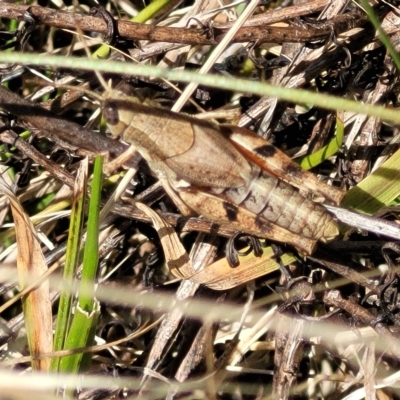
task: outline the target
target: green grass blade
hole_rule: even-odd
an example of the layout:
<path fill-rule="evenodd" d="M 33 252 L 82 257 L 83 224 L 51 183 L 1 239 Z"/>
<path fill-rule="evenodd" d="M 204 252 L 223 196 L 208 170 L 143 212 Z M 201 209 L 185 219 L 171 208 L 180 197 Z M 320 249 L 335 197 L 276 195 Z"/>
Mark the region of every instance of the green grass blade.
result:
<path fill-rule="evenodd" d="M 99 219 L 101 195 L 102 174 L 103 162 L 103 158 L 99 156 L 95 158 L 91 195 L 89 207 L 88 224 L 87 233 L 84 251 L 83 268 L 81 282 L 83 290 L 80 290 L 78 301 L 81 308 L 85 311 L 90 313 L 93 309 L 93 305 L 95 285 L 98 263 L 98 251 Z"/>
<path fill-rule="evenodd" d="M 94 295 L 98 262 L 99 213 L 100 209 L 103 158 L 100 156 L 95 158 L 91 195 L 89 206 L 89 210 L 86 239 L 84 250 L 84 255 L 82 275 L 79 287 L 78 302 L 72 321 L 65 344 L 64 349 L 73 349 L 80 348 L 92 345 L 94 340 L 95 330 L 100 312 L 100 306 Z M 78 373 L 85 369 L 90 363 L 91 357 L 91 353 L 78 354 L 62 357 L 58 367 L 60 372 Z"/>
<path fill-rule="evenodd" d="M 65 350 L 72 350 L 89 346 L 93 344 L 95 335 L 95 331 L 100 313 L 100 305 L 98 301 L 94 299 L 92 306 L 93 310 L 89 313 L 83 310 L 78 306 L 75 311 L 74 317 L 71 326 L 65 345 Z M 92 353 L 78 353 L 62 357 L 60 362 L 59 369 L 59 373 L 78 373 L 87 369 L 90 365 Z"/>
<path fill-rule="evenodd" d="M 166 69 L 149 65 L 129 64 L 129 71 L 131 75 L 162 78 L 180 82 L 195 82 L 202 85 L 264 96 L 271 96 L 288 101 L 306 105 L 315 104 L 326 109 L 335 110 L 345 110 L 376 117 L 400 124 L 400 114 L 397 110 L 386 107 L 361 103 L 343 98 L 299 89 L 292 89 L 248 80 L 208 74 L 203 75 L 195 72 Z M 12 53 L 0 52 L 0 62 L 9 63 L 18 63 L 32 65 L 46 65 L 54 67 L 75 68 L 92 71 L 109 72 L 127 75 L 127 64 L 123 62 L 104 60 L 92 60 L 75 57 L 68 57 Z"/>
<path fill-rule="evenodd" d="M 75 184 L 74 196 L 71 214 L 65 264 L 64 268 L 63 279 L 68 288 L 70 288 L 72 285 L 79 259 L 84 213 L 85 198 L 87 183 L 87 175 L 88 163 L 87 158 L 81 165 L 77 173 Z M 53 349 L 56 351 L 64 349 L 65 342 L 68 334 L 72 303 L 72 295 L 69 289 L 68 289 L 61 292 L 57 316 L 56 326 Z M 51 364 L 51 371 L 57 372 L 59 366 L 60 358 L 53 358 Z"/>
<path fill-rule="evenodd" d="M 336 120 L 336 133 L 334 137 L 328 144 L 320 149 L 314 153 L 304 157 L 300 159 L 299 164 L 302 168 L 308 170 L 320 164 L 327 159 L 337 153 L 341 146 L 343 142 L 344 130 L 344 123 L 342 118 L 337 115 Z"/>
<path fill-rule="evenodd" d="M 400 149 L 375 171 L 356 186 L 347 192 L 340 206 L 351 208 L 367 214 L 372 214 L 376 212 L 381 208 L 390 204 L 395 199 L 400 196 Z"/>
<path fill-rule="evenodd" d="M 148 20 L 152 18 L 169 3 L 172 1 L 170 0 L 154 0 L 147 6 L 142 10 L 133 18 L 132 17 L 131 21 L 139 23 L 144 23 L 148 21 Z"/>

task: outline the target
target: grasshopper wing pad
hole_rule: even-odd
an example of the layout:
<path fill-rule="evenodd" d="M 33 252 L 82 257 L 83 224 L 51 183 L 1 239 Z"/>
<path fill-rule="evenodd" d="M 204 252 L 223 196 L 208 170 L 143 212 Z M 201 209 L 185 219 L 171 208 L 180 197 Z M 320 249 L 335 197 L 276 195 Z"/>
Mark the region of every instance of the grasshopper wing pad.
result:
<path fill-rule="evenodd" d="M 195 124 L 191 124 L 190 129 L 186 126 L 186 135 L 190 134 L 193 140 L 192 146 L 184 153 L 164 159 L 164 163 L 181 179 L 195 186 L 201 187 L 220 188 L 235 188 L 244 186 L 251 177 L 253 173 L 253 169 L 251 165 L 239 151 L 227 140 L 221 135 L 217 127 L 211 124 L 202 123 L 201 125 Z M 182 134 L 175 130 L 176 140 L 179 141 Z"/>
<path fill-rule="evenodd" d="M 308 239 L 293 233 L 288 230 L 268 221 L 264 218 L 253 213 L 245 209 L 223 200 L 213 195 L 199 191 L 191 190 L 192 191 L 180 192 L 179 194 L 183 201 L 196 212 L 211 220 L 217 221 L 222 224 L 227 224 L 230 226 L 236 226 L 239 231 L 265 238 L 292 245 L 304 254 L 310 254 L 315 250 L 316 244 L 316 240 Z"/>

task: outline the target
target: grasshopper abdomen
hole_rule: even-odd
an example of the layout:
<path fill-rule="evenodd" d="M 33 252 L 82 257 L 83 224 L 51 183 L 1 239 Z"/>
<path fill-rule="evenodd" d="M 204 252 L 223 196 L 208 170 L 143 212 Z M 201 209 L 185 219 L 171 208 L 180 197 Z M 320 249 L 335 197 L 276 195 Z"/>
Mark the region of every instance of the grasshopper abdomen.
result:
<path fill-rule="evenodd" d="M 338 235 L 337 225 L 322 206 L 302 196 L 294 187 L 262 170 L 258 169 L 258 177 L 252 182 L 244 187 L 240 188 L 228 189 L 221 195 L 238 206 L 243 207 L 263 218 L 280 226 L 287 229 L 292 232 L 313 240 L 329 240 Z"/>

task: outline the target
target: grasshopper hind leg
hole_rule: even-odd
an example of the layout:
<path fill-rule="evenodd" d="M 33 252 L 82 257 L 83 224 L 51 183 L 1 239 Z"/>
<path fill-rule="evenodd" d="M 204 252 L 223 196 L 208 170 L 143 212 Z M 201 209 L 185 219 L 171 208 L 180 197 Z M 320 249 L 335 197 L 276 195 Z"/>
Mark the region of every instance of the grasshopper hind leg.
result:
<path fill-rule="evenodd" d="M 197 213 L 209 219 L 216 221 L 220 224 L 236 227 L 238 231 L 292 245 L 302 253 L 308 255 L 314 252 L 316 245 L 316 240 L 306 238 L 279 226 L 267 220 L 262 216 L 256 214 L 213 195 L 205 192 L 194 190 L 179 192 L 179 196 L 184 203 Z"/>

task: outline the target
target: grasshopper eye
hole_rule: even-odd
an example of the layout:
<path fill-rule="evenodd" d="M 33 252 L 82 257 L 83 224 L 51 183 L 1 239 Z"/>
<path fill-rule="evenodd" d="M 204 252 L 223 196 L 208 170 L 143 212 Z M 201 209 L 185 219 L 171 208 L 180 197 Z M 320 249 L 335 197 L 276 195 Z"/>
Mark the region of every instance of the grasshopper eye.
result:
<path fill-rule="evenodd" d="M 103 111 L 103 115 L 105 120 L 108 125 L 117 125 L 120 121 L 118 109 L 116 105 L 110 102 L 107 102 L 105 106 Z"/>

